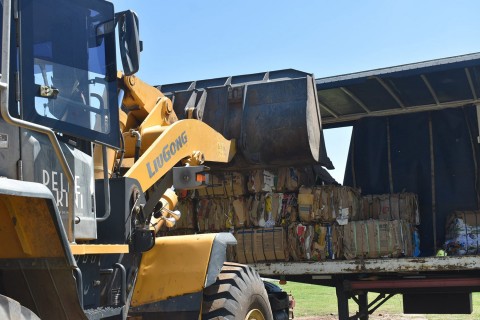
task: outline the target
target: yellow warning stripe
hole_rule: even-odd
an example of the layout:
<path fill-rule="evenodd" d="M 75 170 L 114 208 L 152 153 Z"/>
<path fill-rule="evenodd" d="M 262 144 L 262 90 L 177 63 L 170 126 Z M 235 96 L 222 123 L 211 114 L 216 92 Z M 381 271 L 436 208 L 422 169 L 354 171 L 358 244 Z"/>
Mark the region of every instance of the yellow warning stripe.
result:
<path fill-rule="evenodd" d="M 129 246 L 125 244 L 102 244 L 98 245 L 86 244 L 69 244 L 73 255 L 101 254 L 114 254 L 129 253 Z"/>

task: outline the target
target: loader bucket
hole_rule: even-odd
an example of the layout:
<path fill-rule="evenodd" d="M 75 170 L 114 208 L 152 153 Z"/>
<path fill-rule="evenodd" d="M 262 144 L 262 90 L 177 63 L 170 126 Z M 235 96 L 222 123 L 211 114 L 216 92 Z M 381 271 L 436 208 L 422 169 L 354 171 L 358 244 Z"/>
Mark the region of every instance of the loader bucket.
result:
<path fill-rule="evenodd" d="M 238 154 L 229 166 L 239 170 L 255 167 L 319 164 L 330 167 L 321 136 L 321 120 L 315 84 L 313 75 L 292 69 L 278 71 L 197 81 L 157 86 L 159 90 L 172 99 L 174 109 L 179 119 L 184 119 L 190 111 L 195 118 L 202 120 L 229 139 L 236 139 Z"/>

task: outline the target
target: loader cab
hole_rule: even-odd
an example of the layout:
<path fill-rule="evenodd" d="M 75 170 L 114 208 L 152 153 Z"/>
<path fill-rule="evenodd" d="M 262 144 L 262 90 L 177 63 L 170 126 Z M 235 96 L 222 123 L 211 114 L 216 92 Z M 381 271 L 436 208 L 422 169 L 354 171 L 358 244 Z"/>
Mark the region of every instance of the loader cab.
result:
<path fill-rule="evenodd" d="M 133 12 L 125 12 L 116 15 L 112 3 L 102 0 L 2 0 L 0 4 L 4 12 L 2 16 L 2 85 L 8 88 L 8 94 L 0 94 L 1 100 L 0 138 L 6 141 L 0 151 L 0 175 L 13 179 L 42 183 L 52 191 L 70 240 L 77 239 L 88 240 L 97 238 L 95 200 L 93 143 L 116 149 L 120 147 L 119 113 L 117 75 L 116 30 L 118 30 L 121 56 L 132 63 L 125 66 L 125 74 L 135 72 L 138 67 L 138 22 Z"/>
<path fill-rule="evenodd" d="M 100 0 L 18 0 L 18 13 L 14 14 L 18 31 L 18 46 L 16 55 L 18 60 L 17 103 L 10 103 L 10 113 L 16 117 L 51 128 L 62 135 L 118 148 L 119 140 L 116 49 L 115 27 L 120 20 L 119 36 L 123 61 L 131 62 L 125 68 L 129 72 L 138 67 L 138 29 L 132 30 L 132 25 L 137 25 L 132 13 L 124 13 L 116 17 L 112 3 Z"/>

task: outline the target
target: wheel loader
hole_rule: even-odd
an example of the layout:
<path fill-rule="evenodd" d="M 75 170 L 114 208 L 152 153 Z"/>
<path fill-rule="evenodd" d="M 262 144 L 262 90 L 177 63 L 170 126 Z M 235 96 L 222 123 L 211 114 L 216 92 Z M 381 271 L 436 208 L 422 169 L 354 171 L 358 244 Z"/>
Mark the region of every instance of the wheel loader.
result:
<path fill-rule="evenodd" d="M 192 82 L 168 87 L 169 96 L 135 76 L 138 70 L 141 47 L 138 16 L 131 11 L 115 13 L 112 3 L 100 0 L 2 0 L 2 25 L 0 151 L 0 319 L 288 319 L 285 294 L 265 283 L 251 267 L 226 261 L 226 247 L 236 242 L 231 233 L 160 237 L 158 231 L 175 225 L 182 213 L 175 209 L 178 191 L 201 188 L 208 184 L 208 169 L 218 163 L 227 163 L 229 169 L 242 170 L 295 163 L 321 162 L 322 152 L 320 116 L 313 75 L 289 70 Z M 117 47 L 123 70 L 117 72 Z"/>

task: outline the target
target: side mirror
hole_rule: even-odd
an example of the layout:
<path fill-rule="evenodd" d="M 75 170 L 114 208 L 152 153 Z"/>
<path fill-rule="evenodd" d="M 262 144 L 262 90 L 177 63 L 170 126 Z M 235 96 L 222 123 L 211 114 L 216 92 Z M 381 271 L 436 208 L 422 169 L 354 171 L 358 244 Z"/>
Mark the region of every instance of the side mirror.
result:
<path fill-rule="evenodd" d="M 125 75 L 134 75 L 139 69 L 139 65 L 141 45 L 139 38 L 139 23 L 138 18 L 135 12 L 129 10 L 118 13 L 115 15 L 118 26 L 119 46 L 122 63 Z"/>

